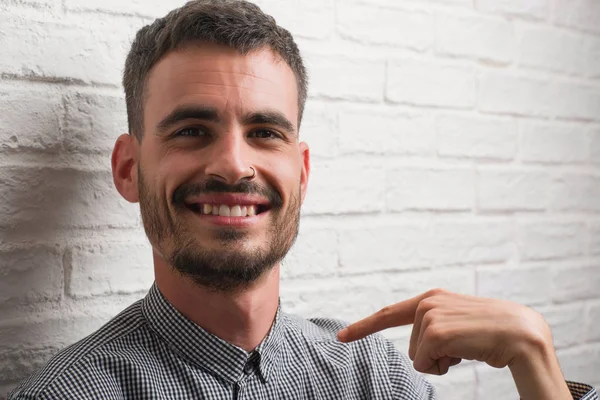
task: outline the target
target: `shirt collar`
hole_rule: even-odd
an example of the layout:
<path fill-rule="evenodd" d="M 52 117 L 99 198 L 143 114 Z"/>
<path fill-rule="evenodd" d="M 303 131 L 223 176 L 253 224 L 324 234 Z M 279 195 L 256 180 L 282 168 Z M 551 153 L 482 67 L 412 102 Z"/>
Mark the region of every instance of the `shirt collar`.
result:
<path fill-rule="evenodd" d="M 239 347 L 229 343 L 206 331 L 176 310 L 174 306 L 165 299 L 155 282 L 141 304 L 143 313 L 151 328 L 172 350 L 191 363 L 205 369 L 227 381 L 236 382 L 243 376 L 244 369 L 252 354 Z M 279 306 L 270 332 L 255 350 L 258 355 L 252 358 L 258 363 L 258 369 L 262 378 L 267 382 L 277 371 L 284 340 L 285 320 Z"/>

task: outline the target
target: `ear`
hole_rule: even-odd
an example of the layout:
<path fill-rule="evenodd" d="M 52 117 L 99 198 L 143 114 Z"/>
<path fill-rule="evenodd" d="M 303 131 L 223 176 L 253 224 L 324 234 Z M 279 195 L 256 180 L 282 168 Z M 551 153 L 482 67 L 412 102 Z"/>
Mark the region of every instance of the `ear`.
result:
<path fill-rule="evenodd" d="M 310 172 L 310 152 L 308 146 L 305 142 L 299 143 L 299 147 L 302 163 L 301 176 L 300 180 L 301 192 L 301 203 L 303 203 L 306 194 L 308 183 L 309 176 Z"/>
<path fill-rule="evenodd" d="M 114 183 L 119 193 L 128 201 L 134 203 L 139 201 L 138 184 L 139 141 L 132 135 L 127 134 L 123 134 L 117 139 L 112 153 L 111 162 L 113 178 Z"/>

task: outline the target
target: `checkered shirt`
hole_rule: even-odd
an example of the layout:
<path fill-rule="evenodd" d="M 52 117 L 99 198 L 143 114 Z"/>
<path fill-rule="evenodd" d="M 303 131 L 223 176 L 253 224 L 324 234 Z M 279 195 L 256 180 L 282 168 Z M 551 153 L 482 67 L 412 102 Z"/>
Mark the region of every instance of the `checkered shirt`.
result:
<path fill-rule="evenodd" d="M 413 370 L 411 362 L 379 334 L 348 344 L 336 341 L 336 333 L 346 324 L 330 319 L 304 319 L 278 311 L 271 331 L 257 349 L 249 353 L 210 334 L 182 315 L 163 297 L 154 284 L 147 296 L 129 307 L 93 334 L 60 352 L 42 369 L 19 385 L 10 395 L 9 399 L 262 399 L 398 399 L 402 400 L 435 399 L 435 389 L 420 375 Z M 574 399 L 599 400 L 594 390 L 586 385 L 569 383 Z"/>

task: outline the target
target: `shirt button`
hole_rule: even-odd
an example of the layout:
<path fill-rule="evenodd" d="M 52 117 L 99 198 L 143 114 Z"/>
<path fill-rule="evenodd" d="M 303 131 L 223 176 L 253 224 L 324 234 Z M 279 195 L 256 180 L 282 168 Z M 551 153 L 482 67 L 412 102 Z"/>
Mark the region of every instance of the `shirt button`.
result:
<path fill-rule="evenodd" d="M 248 363 L 244 366 L 243 370 L 245 374 L 250 374 L 252 371 L 252 367 L 250 363 Z"/>

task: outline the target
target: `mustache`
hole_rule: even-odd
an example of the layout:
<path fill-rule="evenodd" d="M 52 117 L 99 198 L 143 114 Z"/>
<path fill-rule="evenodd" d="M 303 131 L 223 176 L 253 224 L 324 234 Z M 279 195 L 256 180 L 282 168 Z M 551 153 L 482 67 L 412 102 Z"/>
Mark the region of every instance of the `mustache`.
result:
<path fill-rule="evenodd" d="M 219 180 L 210 179 L 203 182 L 186 184 L 180 186 L 173 192 L 172 199 L 172 203 L 178 207 L 185 207 L 184 200 L 190 196 L 205 194 L 224 193 L 234 193 L 255 194 L 267 198 L 272 208 L 277 209 L 283 207 L 283 199 L 280 193 L 276 190 L 272 188 L 260 185 L 254 182 L 246 181 L 242 181 L 234 185 L 230 185 Z"/>

